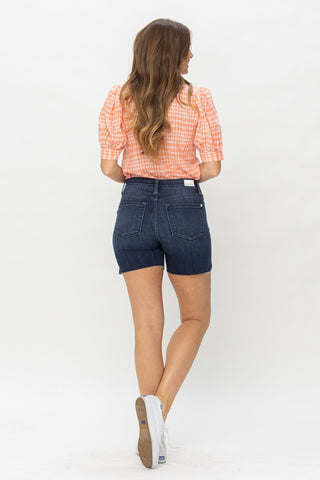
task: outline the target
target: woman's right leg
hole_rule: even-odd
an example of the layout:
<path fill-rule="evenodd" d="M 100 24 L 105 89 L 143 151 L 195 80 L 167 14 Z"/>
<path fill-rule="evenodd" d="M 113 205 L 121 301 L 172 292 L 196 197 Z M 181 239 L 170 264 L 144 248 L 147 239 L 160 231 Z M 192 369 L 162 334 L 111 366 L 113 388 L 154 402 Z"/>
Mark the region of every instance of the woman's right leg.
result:
<path fill-rule="evenodd" d="M 203 337 L 210 323 L 211 309 L 211 271 L 205 273 L 194 275 L 179 275 L 168 273 L 169 278 L 175 290 L 179 303 L 181 324 L 173 334 L 167 346 L 165 366 L 162 377 L 155 393 L 160 398 L 162 405 L 162 412 L 165 420 L 170 409 L 174 399 L 186 376 L 193 362 L 198 351 Z"/>

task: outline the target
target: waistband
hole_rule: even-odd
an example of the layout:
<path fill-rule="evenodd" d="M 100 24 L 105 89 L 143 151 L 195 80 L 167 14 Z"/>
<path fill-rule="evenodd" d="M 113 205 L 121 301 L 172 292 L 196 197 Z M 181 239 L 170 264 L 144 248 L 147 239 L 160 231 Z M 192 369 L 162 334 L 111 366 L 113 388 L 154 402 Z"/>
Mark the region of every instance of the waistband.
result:
<path fill-rule="evenodd" d="M 181 187 L 190 187 L 188 188 L 194 187 L 198 193 L 202 193 L 199 186 L 199 180 L 191 178 L 185 178 L 165 179 L 161 179 L 145 177 L 140 177 L 130 177 L 125 180 L 122 190 L 124 189 L 126 184 L 138 184 L 149 185 L 154 187 L 154 191 L 156 191 L 160 188 L 165 187 L 165 188 L 170 187 L 174 188 Z"/>

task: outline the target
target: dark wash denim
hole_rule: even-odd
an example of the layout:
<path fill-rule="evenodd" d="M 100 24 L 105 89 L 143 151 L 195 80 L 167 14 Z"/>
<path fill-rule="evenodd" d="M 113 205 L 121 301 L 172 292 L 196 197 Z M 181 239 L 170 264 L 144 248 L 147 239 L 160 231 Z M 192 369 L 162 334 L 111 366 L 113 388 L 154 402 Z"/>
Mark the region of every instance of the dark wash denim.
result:
<path fill-rule="evenodd" d="M 116 259 L 119 266 L 119 274 L 133 270 L 158 265 L 164 266 L 164 257 L 166 261 L 166 266 L 169 273 L 184 275 L 191 275 L 207 272 L 212 269 L 211 240 L 210 230 L 208 225 L 204 198 L 198 180 L 181 178 L 175 179 L 159 179 L 143 177 L 129 177 L 125 182 L 122 189 L 120 202 L 117 210 L 113 233 L 113 247 Z"/>

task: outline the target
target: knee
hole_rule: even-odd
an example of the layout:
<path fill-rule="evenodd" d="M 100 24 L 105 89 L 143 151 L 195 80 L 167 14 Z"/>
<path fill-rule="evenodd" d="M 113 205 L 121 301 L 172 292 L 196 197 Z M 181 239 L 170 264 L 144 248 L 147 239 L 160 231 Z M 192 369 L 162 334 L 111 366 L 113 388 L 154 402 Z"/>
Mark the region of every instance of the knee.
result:
<path fill-rule="evenodd" d="M 205 333 L 208 329 L 210 325 L 210 316 L 202 320 L 202 325 L 203 333 Z"/>
<path fill-rule="evenodd" d="M 181 323 L 183 323 L 190 320 L 197 322 L 200 331 L 204 334 L 207 330 L 209 328 L 210 322 L 210 315 L 205 315 L 207 316 L 199 317 L 193 317 L 182 319 Z"/>
<path fill-rule="evenodd" d="M 211 319 L 211 306 L 206 312 L 204 315 L 202 320 L 203 324 L 204 331 L 205 331 L 209 328 Z"/>
<path fill-rule="evenodd" d="M 155 323 L 147 320 L 145 321 L 136 321 L 134 325 L 136 334 L 141 335 L 146 335 L 156 337 L 161 337 L 163 333 L 163 323 Z"/>

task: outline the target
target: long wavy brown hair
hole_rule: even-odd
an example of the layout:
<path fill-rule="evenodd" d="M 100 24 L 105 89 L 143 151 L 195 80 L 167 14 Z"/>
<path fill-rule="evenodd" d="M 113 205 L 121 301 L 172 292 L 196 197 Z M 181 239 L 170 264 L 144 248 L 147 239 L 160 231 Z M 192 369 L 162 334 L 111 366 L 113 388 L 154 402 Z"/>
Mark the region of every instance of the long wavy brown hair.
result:
<path fill-rule="evenodd" d="M 198 111 L 198 108 L 191 103 L 193 88 L 192 84 L 183 78 L 179 72 L 182 63 L 187 59 L 191 43 L 191 31 L 181 23 L 164 18 L 160 18 L 151 22 L 138 32 L 135 38 L 133 48 L 133 62 L 131 72 L 122 87 L 119 94 L 120 102 L 132 120 L 127 131 L 133 129 L 135 137 L 141 148 L 141 153 L 147 155 L 150 160 L 158 163 L 159 146 L 166 132 L 170 131 L 171 127 L 167 115 L 167 111 L 170 104 L 175 97 L 182 104 L 190 107 Z M 180 96 L 180 91 L 184 84 L 188 84 L 188 103 L 183 102 Z"/>

